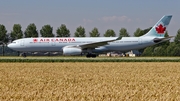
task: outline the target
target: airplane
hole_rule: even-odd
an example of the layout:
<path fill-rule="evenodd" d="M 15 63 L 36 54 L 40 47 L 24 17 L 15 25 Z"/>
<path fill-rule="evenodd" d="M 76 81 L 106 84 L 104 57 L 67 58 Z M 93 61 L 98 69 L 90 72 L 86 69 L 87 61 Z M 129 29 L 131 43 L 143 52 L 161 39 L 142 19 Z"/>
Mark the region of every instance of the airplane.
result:
<path fill-rule="evenodd" d="M 93 57 L 94 58 L 96 57 L 96 53 L 101 53 L 115 51 L 119 51 L 123 52 L 133 50 L 140 49 L 157 44 L 171 39 L 173 36 L 168 37 L 164 37 L 165 33 L 166 30 L 169 24 L 172 17 L 172 15 L 164 15 L 151 29 L 151 30 L 144 35 L 143 35 L 139 37 L 43 37 L 29 38 L 25 38 L 14 40 L 12 43 L 8 44 L 8 47 L 14 50 L 26 53 L 27 52 L 63 52 L 63 55 L 81 55 L 85 53 L 87 58 Z"/>

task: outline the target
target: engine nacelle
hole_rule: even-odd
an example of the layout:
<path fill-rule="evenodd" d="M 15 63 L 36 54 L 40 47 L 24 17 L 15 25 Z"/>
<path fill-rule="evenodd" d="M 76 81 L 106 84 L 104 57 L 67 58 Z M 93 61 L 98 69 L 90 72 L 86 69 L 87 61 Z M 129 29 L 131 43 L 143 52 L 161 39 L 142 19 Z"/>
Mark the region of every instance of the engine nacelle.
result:
<path fill-rule="evenodd" d="M 79 48 L 71 47 L 64 47 L 63 50 L 63 54 L 66 55 L 80 55 L 82 52 L 83 51 Z"/>

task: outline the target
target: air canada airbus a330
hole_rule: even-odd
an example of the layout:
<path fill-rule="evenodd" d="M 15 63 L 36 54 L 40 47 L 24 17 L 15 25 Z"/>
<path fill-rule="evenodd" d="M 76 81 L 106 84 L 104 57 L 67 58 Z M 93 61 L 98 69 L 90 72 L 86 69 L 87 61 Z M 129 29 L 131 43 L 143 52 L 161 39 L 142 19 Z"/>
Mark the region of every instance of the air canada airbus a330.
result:
<path fill-rule="evenodd" d="M 45 38 L 41 37 L 33 38 L 24 38 L 16 40 L 15 39 L 12 43 L 8 44 L 8 47 L 14 50 L 26 53 L 27 52 L 57 52 L 61 51 L 65 55 L 79 55 L 83 53 L 87 53 L 86 57 L 96 57 L 96 53 L 108 52 L 113 51 L 123 51 L 121 52 L 132 50 L 144 48 L 153 45 L 169 40 L 173 37 L 164 37 L 165 33 L 166 30 L 169 24 L 172 17 L 172 15 L 165 15 L 155 24 L 149 32 L 142 36 L 138 37 L 49 37 Z"/>

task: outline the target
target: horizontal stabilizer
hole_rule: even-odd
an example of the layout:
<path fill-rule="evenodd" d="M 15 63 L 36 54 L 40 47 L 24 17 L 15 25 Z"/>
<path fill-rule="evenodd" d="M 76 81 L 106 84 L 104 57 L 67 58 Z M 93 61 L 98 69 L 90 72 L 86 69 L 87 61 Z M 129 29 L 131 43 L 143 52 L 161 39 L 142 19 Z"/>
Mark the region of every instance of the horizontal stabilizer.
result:
<path fill-rule="evenodd" d="M 168 36 L 170 37 L 160 38 L 154 38 L 153 42 L 154 41 L 156 43 L 158 43 L 170 40 L 172 37 L 175 37 L 173 36 Z"/>

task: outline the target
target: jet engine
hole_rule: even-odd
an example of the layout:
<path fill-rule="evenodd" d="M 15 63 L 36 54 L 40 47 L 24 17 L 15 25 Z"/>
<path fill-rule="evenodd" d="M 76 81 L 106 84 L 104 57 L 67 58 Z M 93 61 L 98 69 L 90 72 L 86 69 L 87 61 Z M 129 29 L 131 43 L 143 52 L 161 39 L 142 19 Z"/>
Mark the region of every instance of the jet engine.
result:
<path fill-rule="evenodd" d="M 83 51 L 79 48 L 73 47 L 64 47 L 63 50 L 63 54 L 66 55 L 80 55 L 82 52 Z"/>

